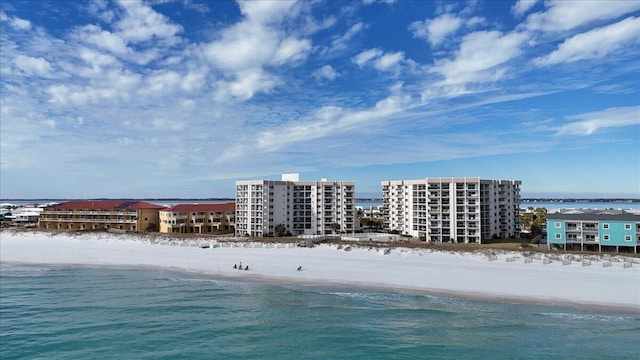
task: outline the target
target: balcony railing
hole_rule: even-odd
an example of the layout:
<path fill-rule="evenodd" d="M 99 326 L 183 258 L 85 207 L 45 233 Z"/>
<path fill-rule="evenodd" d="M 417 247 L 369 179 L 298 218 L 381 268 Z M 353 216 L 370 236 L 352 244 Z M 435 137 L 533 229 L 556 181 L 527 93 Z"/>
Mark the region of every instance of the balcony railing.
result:
<path fill-rule="evenodd" d="M 109 215 L 118 216 L 136 216 L 138 212 L 132 211 L 75 211 L 66 211 L 48 210 L 41 213 L 44 215 L 48 214 L 57 215 L 101 215 L 105 216 Z"/>
<path fill-rule="evenodd" d="M 41 218 L 40 221 L 48 222 L 83 223 L 83 222 L 90 223 L 124 223 L 135 224 L 137 220 L 125 219 L 96 219 L 74 218 Z"/>

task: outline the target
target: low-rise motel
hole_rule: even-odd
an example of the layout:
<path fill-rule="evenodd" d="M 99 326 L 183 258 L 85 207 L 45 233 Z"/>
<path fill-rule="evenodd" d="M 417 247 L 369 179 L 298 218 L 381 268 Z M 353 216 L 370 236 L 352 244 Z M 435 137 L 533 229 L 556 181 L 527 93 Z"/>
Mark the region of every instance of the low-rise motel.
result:
<path fill-rule="evenodd" d="M 133 232 L 140 231 L 157 231 L 159 219 L 158 211 L 165 207 L 141 201 L 119 200 L 84 200 L 64 202 L 45 209 L 39 214 L 38 229 L 63 230 L 116 230 Z"/>
<path fill-rule="evenodd" d="M 579 211 L 547 213 L 547 242 L 549 248 L 560 248 L 565 250 L 630 252 L 637 253 L 640 249 L 640 215 L 619 210 L 585 210 Z"/>
<path fill-rule="evenodd" d="M 181 204 L 159 210 L 160 226 L 159 232 L 164 233 L 198 233 L 196 234 L 210 233 L 223 230 L 235 230 L 235 219 L 236 207 L 235 203 L 228 203 L 224 204 Z"/>

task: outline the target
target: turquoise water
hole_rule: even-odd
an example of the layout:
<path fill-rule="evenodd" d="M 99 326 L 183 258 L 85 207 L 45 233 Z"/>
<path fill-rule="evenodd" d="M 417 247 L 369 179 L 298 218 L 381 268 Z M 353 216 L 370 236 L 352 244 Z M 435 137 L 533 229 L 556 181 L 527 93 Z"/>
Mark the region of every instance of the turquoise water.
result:
<path fill-rule="evenodd" d="M 300 286 L 218 280 L 190 274 L 156 270 L 16 265 L 1 264 L 0 269 L 0 359 L 356 359 L 636 359 L 640 351 L 640 315 L 604 313 L 560 307 L 479 302 L 439 297 L 336 287 Z"/>

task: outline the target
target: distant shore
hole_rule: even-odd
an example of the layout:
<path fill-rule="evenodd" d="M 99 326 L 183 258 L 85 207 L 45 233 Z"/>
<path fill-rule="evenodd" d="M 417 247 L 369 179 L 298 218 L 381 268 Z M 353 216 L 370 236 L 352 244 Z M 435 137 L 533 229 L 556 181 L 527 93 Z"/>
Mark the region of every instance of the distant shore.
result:
<path fill-rule="evenodd" d="M 636 313 L 640 312 L 640 259 L 615 255 L 595 255 L 583 256 L 501 251 L 454 252 L 429 249 L 379 248 L 353 246 L 323 245 L 312 248 L 299 248 L 296 244 L 234 243 L 217 242 L 213 239 L 192 239 L 180 242 L 168 238 L 146 239 L 129 235 L 102 233 L 73 234 L 30 231 L 17 232 L 4 230 L 0 234 L 0 262 L 6 263 L 165 268 L 198 273 L 203 275 L 243 280 L 253 280 L 382 288 L 391 290 L 498 301 L 552 304 L 562 304 Z M 233 269 L 240 263 L 249 270 Z"/>
<path fill-rule="evenodd" d="M 560 198 L 538 197 L 532 197 L 530 198 L 522 198 L 521 201 L 526 203 L 533 202 L 565 202 L 569 203 L 576 202 L 583 203 L 595 202 L 599 203 L 603 202 L 622 203 L 640 203 L 640 198 Z M 218 202 L 233 202 L 236 198 L 148 198 L 128 198 L 88 198 L 92 200 L 129 200 L 170 202 L 174 202 L 178 201 L 186 203 L 209 202 L 213 201 Z M 31 199 L 15 198 L 9 199 L 0 199 L 0 203 L 11 202 L 61 202 L 75 200 L 86 200 L 88 199 L 62 198 L 55 199 L 45 198 L 37 198 Z M 382 202 L 383 198 L 370 197 L 359 197 L 354 200 L 357 202 Z"/>

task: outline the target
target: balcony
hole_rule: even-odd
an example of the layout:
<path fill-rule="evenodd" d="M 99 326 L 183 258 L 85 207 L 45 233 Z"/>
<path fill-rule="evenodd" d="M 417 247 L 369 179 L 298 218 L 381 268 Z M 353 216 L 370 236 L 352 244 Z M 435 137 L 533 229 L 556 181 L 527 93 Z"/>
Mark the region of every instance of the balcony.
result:
<path fill-rule="evenodd" d="M 91 223 L 114 223 L 133 224 L 137 223 L 135 219 L 100 219 L 78 218 L 47 218 L 42 221 L 56 222 L 75 223 L 84 223 L 82 222 Z"/>

